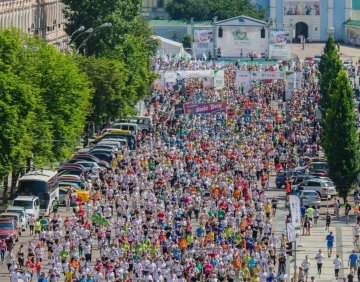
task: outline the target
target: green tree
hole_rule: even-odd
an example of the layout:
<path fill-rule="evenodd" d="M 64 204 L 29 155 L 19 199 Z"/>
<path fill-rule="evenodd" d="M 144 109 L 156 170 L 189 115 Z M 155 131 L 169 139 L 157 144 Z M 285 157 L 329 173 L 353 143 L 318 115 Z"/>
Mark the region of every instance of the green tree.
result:
<path fill-rule="evenodd" d="M 81 74 L 71 56 L 58 52 L 55 47 L 47 44 L 42 40 L 17 31 L 14 29 L 0 30 L 0 117 L 1 121 L 0 126 L 0 174 L 6 174 L 11 172 L 16 174 L 25 169 L 28 158 L 34 158 L 37 166 L 47 164 L 51 161 L 62 159 L 70 154 L 72 145 L 76 144 L 80 134 L 83 130 L 89 107 L 90 85 L 85 74 Z"/>
<path fill-rule="evenodd" d="M 320 86 L 321 98 L 319 104 L 321 111 L 324 114 L 328 108 L 332 105 L 330 104 L 329 89 L 331 88 L 331 84 L 335 81 L 339 73 L 342 68 L 334 38 L 330 36 L 327 41 L 323 52 L 319 66 L 320 76 Z"/>
<path fill-rule="evenodd" d="M 85 73 L 80 72 L 76 64 L 73 60 L 72 56 L 61 53 L 56 50 L 54 46 L 48 46 L 45 42 L 41 42 L 37 54 L 38 58 L 36 75 L 33 76 L 32 80 L 35 87 L 38 87 L 42 101 L 46 107 L 47 117 L 50 121 L 53 140 L 49 140 L 52 144 L 52 150 L 56 160 L 61 160 L 68 157 L 73 151 L 75 146 L 79 140 L 80 135 L 84 132 L 87 116 L 90 112 L 91 85 Z M 44 139 L 43 143 L 48 142 Z"/>
<path fill-rule="evenodd" d="M 98 124 L 102 124 L 121 116 L 126 116 L 130 114 L 134 114 L 133 110 L 138 98 L 134 95 L 128 95 L 127 89 L 127 83 L 130 78 L 129 72 L 123 63 L 117 60 L 105 58 L 97 58 L 93 57 L 83 57 L 78 59 L 79 68 L 86 73 L 92 84 L 94 91 L 92 98 L 92 104 L 93 108 L 89 116 L 89 120 Z"/>
<path fill-rule="evenodd" d="M 132 101 L 141 99 L 149 94 L 149 89 L 155 78 L 150 65 L 150 56 L 154 54 L 159 43 L 156 40 L 151 38 L 151 32 L 146 22 L 139 16 L 142 8 L 142 0 L 106 0 L 102 1 L 94 0 L 86 0 L 82 1 L 74 0 L 62 0 L 67 6 L 65 13 L 67 20 L 66 32 L 70 34 L 83 25 L 87 27 L 96 27 L 106 22 L 112 23 L 112 27 L 99 30 L 93 35 L 85 45 L 83 53 L 89 56 L 104 57 L 118 60 L 124 67 L 124 71 L 130 76 L 126 83 L 127 99 Z M 82 37 L 74 43 L 78 46 L 84 38 Z"/>
<path fill-rule="evenodd" d="M 191 48 L 192 42 L 192 38 L 191 34 L 185 34 L 183 38 L 182 45 L 183 43 L 184 48 Z"/>
<path fill-rule="evenodd" d="M 166 9 L 170 15 L 171 19 L 176 20 L 189 20 L 193 17 L 197 21 L 205 21 L 210 20 L 217 15 L 218 20 L 222 20 L 242 15 L 253 17 L 259 19 L 263 19 L 265 14 L 265 10 L 259 7 L 248 0 L 225 0 L 221 1 L 211 0 L 171 0 L 168 4 Z"/>
<path fill-rule="evenodd" d="M 331 107 L 326 110 L 325 121 L 327 130 L 327 134 L 324 136 L 326 145 L 326 154 L 329 166 L 329 175 L 336 185 L 338 193 L 345 201 L 354 183 L 356 183 L 360 170 L 360 157 L 359 138 L 355 122 L 355 111 L 353 97 L 353 92 L 349 80 L 345 71 L 341 69 L 329 93 Z"/>

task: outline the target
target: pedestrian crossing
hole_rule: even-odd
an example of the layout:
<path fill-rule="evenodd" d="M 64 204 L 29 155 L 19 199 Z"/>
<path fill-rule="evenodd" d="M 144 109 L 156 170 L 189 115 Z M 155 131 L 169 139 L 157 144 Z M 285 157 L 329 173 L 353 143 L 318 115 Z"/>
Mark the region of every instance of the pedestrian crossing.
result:
<path fill-rule="evenodd" d="M 335 237 L 334 246 L 332 256 L 328 259 L 326 236 L 328 233 L 325 229 L 325 227 L 313 227 L 310 236 L 302 236 L 298 237 L 297 242 L 296 259 L 297 271 L 305 257 L 305 255 L 308 255 L 311 262 L 309 272 L 308 281 L 311 281 L 311 276 L 314 276 L 316 282 L 324 281 L 336 281 L 335 277 L 333 260 L 336 258 L 336 254 L 339 254 L 339 256 L 342 261 L 342 268 L 340 269 L 338 281 L 347 276 L 350 272 L 348 264 L 349 256 L 354 248 L 359 256 L 359 250 L 353 246 L 354 236 L 354 228 L 351 224 L 347 226 L 337 226 L 329 227 Z M 319 250 L 320 248 L 325 255 L 320 277 L 317 272 L 317 265 L 315 257 Z M 294 261 L 290 265 L 290 270 L 291 276 L 293 276 L 294 270 Z M 356 272 L 354 275 L 354 281 L 358 281 Z"/>

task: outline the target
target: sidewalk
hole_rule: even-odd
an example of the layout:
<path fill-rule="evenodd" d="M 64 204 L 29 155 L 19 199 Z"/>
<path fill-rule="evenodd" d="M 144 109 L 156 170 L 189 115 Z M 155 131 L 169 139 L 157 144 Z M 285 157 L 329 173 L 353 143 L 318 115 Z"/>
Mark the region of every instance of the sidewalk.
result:
<path fill-rule="evenodd" d="M 328 233 L 323 226 L 312 227 L 311 236 L 300 236 L 297 241 L 297 270 L 305 258 L 305 255 L 308 255 L 311 263 L 308 282 L 311 276 L 314 276 L 316 282 L 325 281 L 336 281 L 334 271 L 333 261 L 338 253 L 343 263 L 343 267 L 340 271 L 338 281 L 342 281 L 341 279 L 351 273 L 348 264 L 348 258 L 354 247 L 353 243 L 354 239 L 353 230 L 353 225 L 343 226 L 339 224 L 336 226 L 330 227 L 330 231 L 332 231 L 335 237 L 333 252 L 331 258 L 328 258 L 327 253 L 327 243 L 325 238 Z M 322 268 L 322 273 L 320 278 L 317 273 L 317 266 L 315 256 L 320 248 L 324 254 L 324 262 Z M 294 266 L 291 262 L 291 276 L 293 276 L 294 270 Z M 355 273 L 354 281 L 357 281 L 357 273 Z"/>

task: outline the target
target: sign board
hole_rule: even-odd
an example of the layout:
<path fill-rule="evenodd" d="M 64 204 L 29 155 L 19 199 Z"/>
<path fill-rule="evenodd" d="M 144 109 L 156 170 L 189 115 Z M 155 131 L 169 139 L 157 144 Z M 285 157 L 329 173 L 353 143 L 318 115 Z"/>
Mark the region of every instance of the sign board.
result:
<path fill-rule="evenodd" d="M 289 195 L 290 210 L 291 212 L 292 223 L 294 226 L 294 228 L 300 228 L 301 226 L 301 216 L 300 203 L 300 199 L 298 196 L 294 195 Z"/>
<path fill-rule="evenodd" d="M 226 103 L 222 102 L 216 102 L 212 103 L 187 103 L 183 105 L 184 109 L 184 114 L 190 115 L 198 114 L 215 113 L 222 112 L 226 112 Z"/>
<path fill-rule="evenodd" d="M 212 28 L 210 29 L 196 29 L 195 28 L 193 37 L 194 39 L 192 45 L 193 54 L 198 58 L 196 59 L 200 59 L 203 57 L 203 53 L 207 55 L 210 51 L 211 54 L 213 51 L 214 46 L 213 39 L 213 30 Z"/>
<path fill-rule="evenodd" d="M 288 242 L 296 242 L 296 232 L 295 227 L 293 223 L 287 223 L 287 230 Z"/>
<path fill-rule="evenodd" d="M 216 90 L 220 90 L 224 88 L 225 84 L 224 70 L 218 70 L 214 72 L 214 87 Z"/>
<path fill-rule="evenodd" d="M 308 0 L 307 1 L 291 0 L 292 1 L 286 0 L 288 1 L 284 1 L 284 16 L 320 16 L 320 1 Z"/>
<path fill-rule="evenodd" d="M 290 35 L 288 31 L 278 31 L 272 30 L 270 33 L 269 58 L 279 58 L 279 59 L 283 58 L 285 59 L 290 57 L 290 46 L 288 43 L 290 39 Z"/>
<path fill-rule="evenodd" d="M 183 115 L 184 113 L 184 108 L 183 104 L 177 104 L 179 105 L 175 105 L 175 114 L 178 115 Z"/>
<path fill-rule="evenodd" d="M 211 199 L 211 195 L 210 191 L 204 190 L 206 191 L 204 191 L 201 193 L 202 197 L 203 200 L 207 201 Z"/>

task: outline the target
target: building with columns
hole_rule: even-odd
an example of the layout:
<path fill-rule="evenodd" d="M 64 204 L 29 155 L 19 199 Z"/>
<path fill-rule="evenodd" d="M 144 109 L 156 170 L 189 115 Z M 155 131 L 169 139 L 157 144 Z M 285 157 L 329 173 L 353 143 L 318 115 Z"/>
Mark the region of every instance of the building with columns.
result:
<path fill-rule="evenodd" d="M 0 27 L 3 28 L 15 27 L 24 32 L 31 34 L 40 36 L 50 44 L 55 44 L 61 48 L 65 44 L 64 41 L 68 38 L 64 30 L 65 24 L 65 19 L 62 11 L 64 7 L 62 2 L 59 0 L 0 0 Z"/>
<path fill-rule="evenodd" d="M 317 42 L 326 40 L 329 33 L 333 33 L 336 40 L 341 40 L 348 43 L 348 37 L 346 33 L 345 23 L 351 19 L 354 9 L 360 5 L 360 0 L 255 0 L 258 5 L 266 9 L 268 13 L 269 24 L 271 29 L 288 31 L 291 37 L 291 41 L 295 42 L 299 40 L 300 35 L 304 35 L 309 42 Z"/>
<path fill-rule="evenodd" d="M 160 19 L 158 20 L 168 19 L 169 17 L 168 13 L 166 11 L 166 6 L 169 1 L 170 0 L 143 0 L 143 7 L 142 5 L 143 11 L 143 16 L 144 18 L 153 19 Z"/>

